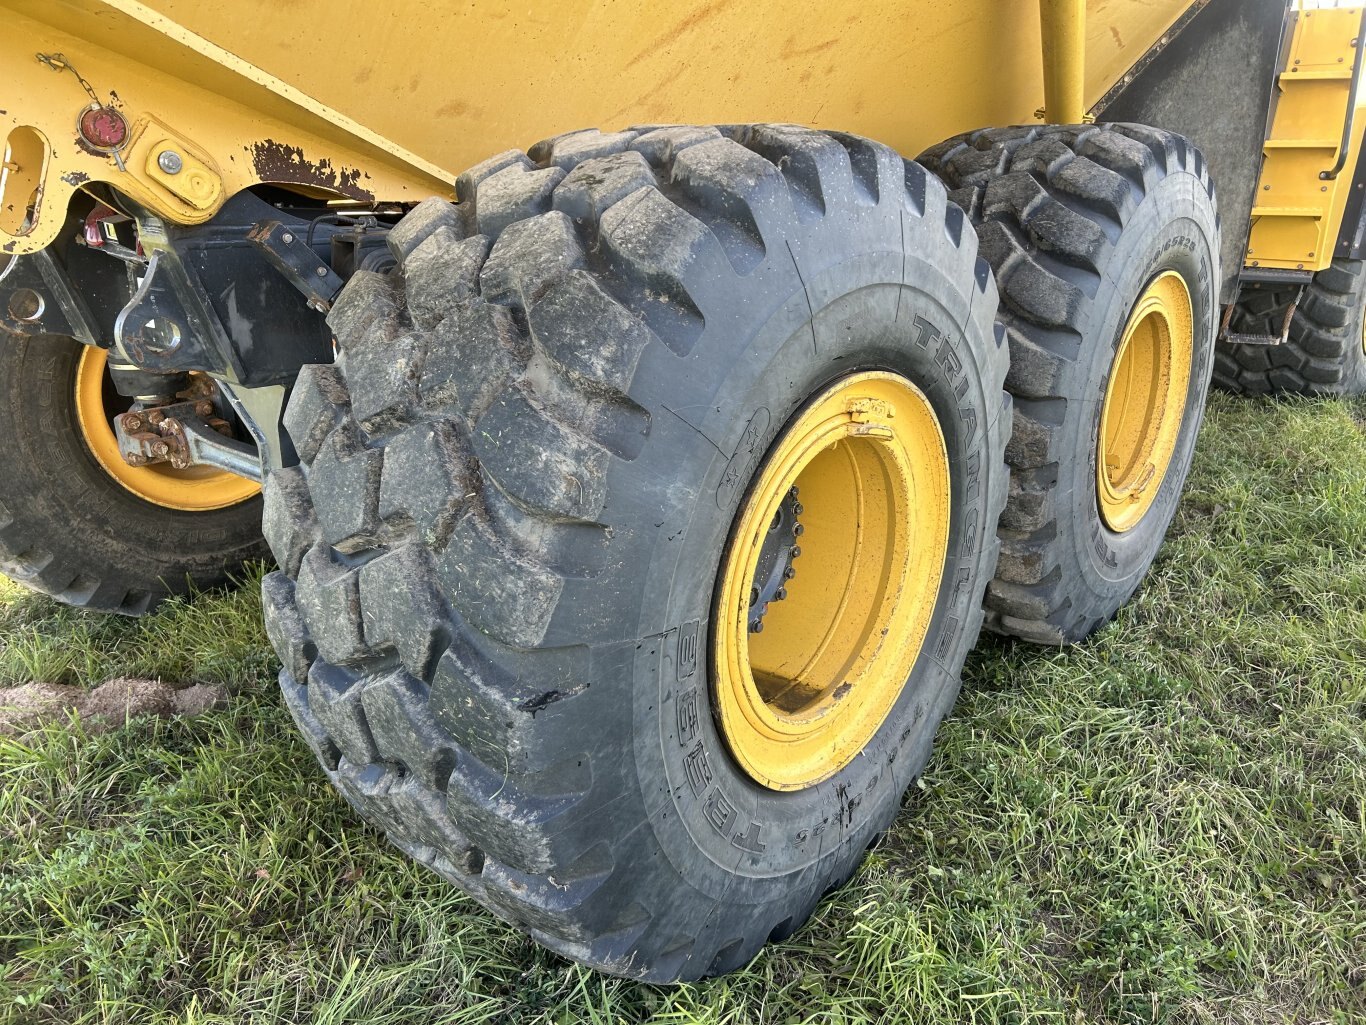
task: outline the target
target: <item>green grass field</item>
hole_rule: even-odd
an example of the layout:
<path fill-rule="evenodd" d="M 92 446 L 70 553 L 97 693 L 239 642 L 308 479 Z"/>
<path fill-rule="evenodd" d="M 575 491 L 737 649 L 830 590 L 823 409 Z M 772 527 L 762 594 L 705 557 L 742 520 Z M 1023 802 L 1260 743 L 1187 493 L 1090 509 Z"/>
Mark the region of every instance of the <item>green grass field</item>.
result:
<path fill-rule="evenodd" d="M 0 583 L 0 687 L 36 680 L 93 686 L 116 674 L 239 686 L 227 708 L 188 720 L 148 720 L 96 736 L 65 720 L 0 746 L 0 1022 L 26 1022 L 755 1022 L 1366 1022 L 1366 402 L 1250 402 L 1214 397 L 1186 499 L 1149 582 L 1116 622 L 1079 650 L 1046 650 L 985 639 L 968 667 L 964 695 L 894 829 L 857 875 L 790 942 L 768 949 L 742 973 L 692 986 L 655 988 L 602 977 L 553 957 L 390 848 L 331 791 L 278 701 L 254 583 L 231 595 L 206 595 L 139 622 L 77 614 Z"/>

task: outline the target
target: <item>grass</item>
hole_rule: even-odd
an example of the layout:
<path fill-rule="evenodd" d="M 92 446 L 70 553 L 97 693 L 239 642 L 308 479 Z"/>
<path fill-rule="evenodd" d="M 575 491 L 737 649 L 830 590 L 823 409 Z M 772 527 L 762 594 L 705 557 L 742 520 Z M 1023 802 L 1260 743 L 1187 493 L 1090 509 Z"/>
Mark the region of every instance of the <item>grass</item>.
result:
<path fill-rule="evenodd" d="M 968 667 L 965 695 L 893 831 L 857 876 L 789 942 L 770 948 L 742 973 L 692 986 L 650 987 L 602 977 L 551 956 L 388 847 L 331 792 L 278 702 L 254 587 L 198 599 L 137 622 L 78 615 L 5 584 L 0 596 L 0 686 L 36 679 L 93 685 L 115 674 L 137 674 L 240 686 L 228 708 L 188 721 L 149 721 L 97 737 L 60 722 L 21 742 L 0 738 L 0 1023 L 322 1022 L 870 1022 L 1364 1022 L 1366 1007 L 1366 402 L 1251 402 L 1214 398 L 1188 493 L 1150 580 L 1118 620 L 1083 648 L 1058 652 L 986 639 Z"/>

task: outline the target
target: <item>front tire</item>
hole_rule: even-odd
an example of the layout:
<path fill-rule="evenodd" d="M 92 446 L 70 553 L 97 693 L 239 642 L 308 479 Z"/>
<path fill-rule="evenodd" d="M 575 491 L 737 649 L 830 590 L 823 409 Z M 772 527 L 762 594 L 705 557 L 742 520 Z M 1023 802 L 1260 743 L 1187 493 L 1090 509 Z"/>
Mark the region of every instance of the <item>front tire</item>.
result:
<path fill-rule="evenodd" d="M 611 973 L 659 982 L 730 971 L 802 923 L 822 896 L 849 876 L 923 765 L 981 623 L 980 599 L 996 557 L 993 527 L 1005 497 L 1004 447 L 1009 425 L 1004 343 L 994 332 L 995 287 L 960 212 L 922 168 L 867 140 L 782 126 L 576 133 L 494 159 L 460 179 L 461 204 L 423 203 L 389 236 L 400 270 L 352 279 L 330 317 L 342 353 L 336 366 L 305 369 L 285 418 L 304 463 L 268 481 L 266 530 L 283 568 L 264 582 L 268 629 L 285 665 L 280 681 L 291 710 L 338 789 L 398 845 L 561 954 Z M 800 510 L 790 493 L 809 440 L 828 428 L 869 457 L 826 476 L 824 493 L 915 516 L 945 517 L 917 599 L 926 606 L 899 673 L 860 674 L 860 658 L 880 659 L 876 614 L 850 600 L 848 665 L 826 671 L 803 705 L 729 675 L 730 656 L 746 650 L 747 545 L 762 541 L 780 503 L 811 526 L 792 587 L 839 598 L 840 580 L 818 574 L 818 537 L 874 522 L 855 510 L 821 516 L 818 480 Z M 758 712 L 795 722 L 872 694 L 839 757 L 736 756 L 744 737 L 712 708 L 738 679 Z M 877 595 L 896 595 L 891 559 L 883 570 L 845 563 Z M 872 455 L 904 439 L 907 457 Z M 718 584 L 741 565 L 738 589 Z M 878 505 L 890 490 L 910 499 Z"/>
<path fill-rule="evenodd" d="M 110 422 L 113 412 L 126 410 L 128 401 L 119 399 L 105 373 L 105 353 L 65 337 L 44 337 L 0 339 L 0 480 L 7 482 L 0 504 L 0 573 L 81 609 L 136 615 L 145 613 L 170 596 L 225 583 L 248 562 L 268 556 L 260 528 L 262 504 L 257 487 L 247 480 L 209 469 L 132 468 L 121 462 Z"/>

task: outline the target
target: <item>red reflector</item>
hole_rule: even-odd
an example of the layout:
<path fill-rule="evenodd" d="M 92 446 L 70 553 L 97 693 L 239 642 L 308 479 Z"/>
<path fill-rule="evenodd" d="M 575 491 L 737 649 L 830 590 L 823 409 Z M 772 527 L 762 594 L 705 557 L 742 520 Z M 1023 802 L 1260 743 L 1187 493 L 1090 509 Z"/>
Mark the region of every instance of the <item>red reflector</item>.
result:
<path fill-rule="evenodd" d="M 93 147 L 101 149 L 114 149 L 122 145 L 127 137 L 128 129 L 126 121 L 118 111 L 108 107 L 93 107 L 85 110 L 79 119 L 79 131 L 83 140 Z"/>

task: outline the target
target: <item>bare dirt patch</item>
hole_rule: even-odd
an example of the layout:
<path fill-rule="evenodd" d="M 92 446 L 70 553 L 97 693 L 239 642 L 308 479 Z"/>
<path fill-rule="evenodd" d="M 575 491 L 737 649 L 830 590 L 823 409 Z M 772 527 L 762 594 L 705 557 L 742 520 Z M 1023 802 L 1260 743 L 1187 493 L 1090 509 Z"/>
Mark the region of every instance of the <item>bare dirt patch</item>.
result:
<path fill-rule="evenodd" d="M 75 686 L 49 684 L 37 682 L 0 690 L 0 735 L 17 736 L 54 720 L 65 720 L 74 712 L 89 732 L 102 732 L 120 727 L 133 719 L 201 714 L 222 704 L 228 695 L 224 687 L 199 684 L 178 688 L 161 681 L 131 678 L 114 678 L 91 690 Z"/>

